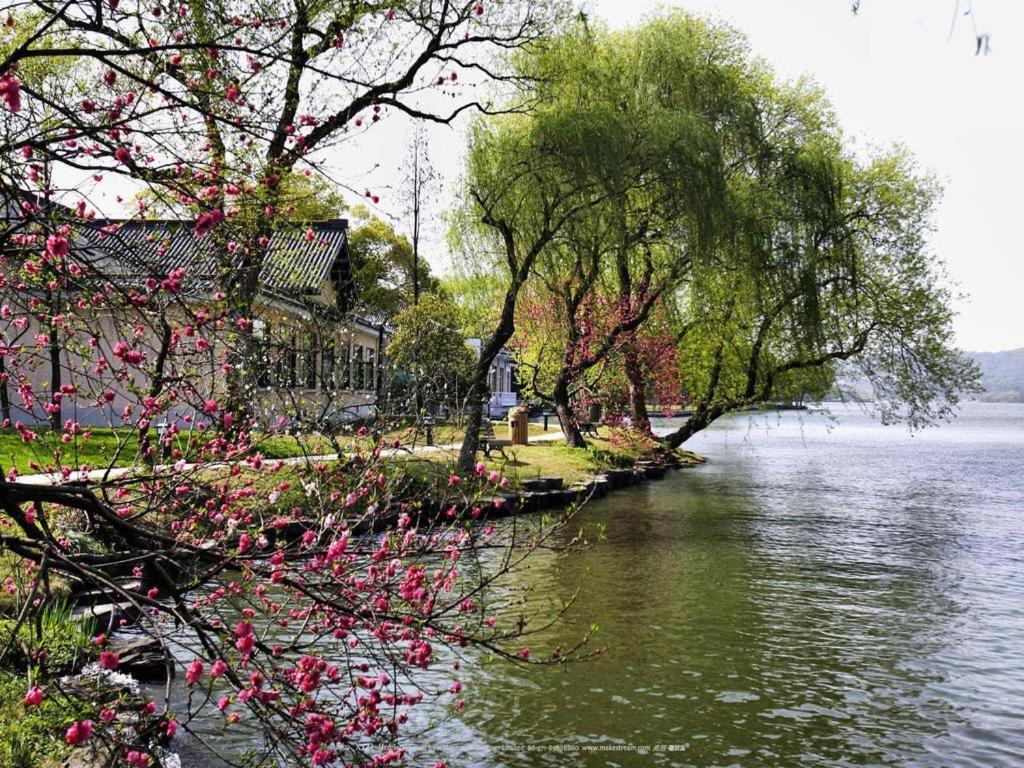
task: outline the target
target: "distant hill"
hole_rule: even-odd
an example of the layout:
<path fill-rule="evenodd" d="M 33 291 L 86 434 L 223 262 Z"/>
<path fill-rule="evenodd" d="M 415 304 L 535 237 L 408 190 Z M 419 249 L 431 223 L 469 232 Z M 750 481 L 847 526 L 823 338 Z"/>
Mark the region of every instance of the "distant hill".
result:
<path fill-rule="evenodd" d="M 1016 349 L 998 352 L 972 352 L 967 354 L 978 363 L 982 371 L 981 383 L 985 391 L 978 396 L 979 400 L 991 402 L 1024 402 L 1024 347 Z"/>

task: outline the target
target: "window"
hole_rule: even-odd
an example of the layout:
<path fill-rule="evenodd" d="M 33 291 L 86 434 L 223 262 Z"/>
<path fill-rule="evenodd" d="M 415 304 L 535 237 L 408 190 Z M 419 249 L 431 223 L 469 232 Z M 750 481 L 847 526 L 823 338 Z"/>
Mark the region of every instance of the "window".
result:
<path fill-rule="evenodd" d="M 365 351 L 366 357 L 364 383 L 366 389 L 371 390 L 375 389 L 376 374 L 375 365 L 375 350 L 368 347 Z"/>
<path fill-rule="evenodd" d="M 317 385 L 317 351 L 316 336 L 311 333 L 304 334 L 305 347 L 303 352 L 304 362 L 304 386 L 308 389 L 315 389 Z"/>
<path fill-rule="evenodd" d="M 298 351 L 296 345 L 297 341 L 294 331 L 290 337 L 290 342 L 284 355 L 285 371 L 285 375 L 283 385 L 292 388 L 296 388 L 298 383 Z"/>
<path fill-rule="evenodd" d="M 335 384 L 335 347 L 334 340 L 330 339 L 324 346 L 321 356 L 321 367 L 320 382 L 322 390 L 329 390 L 334 388 Z"/>
<path fill-rule="evenodd" d="M 364 368 L 362 364 L 363 354 L 363 346 L 354 344 L 352 356 L 352 388 L 356 390 L 363 389 Z"/>
<path fill-rule="evenodd" d="M 269 328 L 265 322 L 257 319 L 253 323 L 253 362 L 255 369 L 256 384 L 261 387 L 269 387 L 271 383 L 271 362 L 272 350 L 269 343 Z"/>
<path fill-rule="evenodd" d="M 341 389 L 349 389 L 351 386 L 351 364 L 349 344 L 346 339 L 338 359 L 340 363 L 340 369 L 338 377 L 338 387 Z"/>

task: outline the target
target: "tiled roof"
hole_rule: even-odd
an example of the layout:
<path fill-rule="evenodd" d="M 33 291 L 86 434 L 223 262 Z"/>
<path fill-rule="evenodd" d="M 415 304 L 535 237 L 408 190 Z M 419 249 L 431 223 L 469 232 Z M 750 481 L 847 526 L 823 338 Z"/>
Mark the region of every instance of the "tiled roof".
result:
<path fill-rule="evenodd" d="M 194 283 L 209 282 L 215 277 L 218 264 L 209 238 L 196 236 L 191 222 L 171 221 L 133 221 L 96 223 L 101 226 L 83 228 L 82 235 L 90 244 L 90 259 L 100 271 L 109 274 L 136 274 L 165 276 L 173 270 L 184 267 L 188 281 Z M 313 239 L 306 239 L 306 226 L 276 231 L 270 238 L 260 277 L 261 289 L 291 295 L 319 294 L 327 279 L 333 279 L 344 286 L 351 278 L 347 244 L 347 223 L 344 219 L 312 223 Z M 100 231 L 111 224 L 119 224 L 116 232 L 109 234 Z"/>

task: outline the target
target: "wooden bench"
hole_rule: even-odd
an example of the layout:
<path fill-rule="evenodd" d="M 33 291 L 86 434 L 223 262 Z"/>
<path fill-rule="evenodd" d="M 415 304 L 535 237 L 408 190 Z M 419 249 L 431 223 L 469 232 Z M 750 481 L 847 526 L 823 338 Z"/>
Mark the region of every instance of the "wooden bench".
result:
<path fill-rule="evenodd" d="M 503 458 L 508 462 L 509 458 L 504 449 L 512 445 L 511 440 L 495 438 L 492 421 L 488 419 L 482 422 L 480 433 L 480 447 L 485 457 L 491 458 L 491 452 L 497 448 Z"/>

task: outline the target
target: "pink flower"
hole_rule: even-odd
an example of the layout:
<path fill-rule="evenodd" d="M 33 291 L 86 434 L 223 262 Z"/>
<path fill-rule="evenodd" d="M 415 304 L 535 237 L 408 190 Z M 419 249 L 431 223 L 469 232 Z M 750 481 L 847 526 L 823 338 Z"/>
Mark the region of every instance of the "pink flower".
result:
<path fill-rule="evenodd" d="M 531 652 L 530 647 L 524 647 L 519 651 L 518 655 L 520 658 L 525 660 L 530 658 Z"/>
<path fill-rule="evenodd" d="M 17 112 L 21 110 L 20 87 L 20 82 L 13 75 L 5 75 L 0 81 L 0 97 L 8 109 L 12 112 Z"/>
<path fill-rule="evenodd" d="M 100 653 L 98 664 L 104 669 L 111 671 L 115 670 L 119 666 L 120 660 L 118 654 L 108 651 L 104 651 Z"/>
<path fill-rule="evenodd" d="M 55 258 L 61 258 L 67 254 L 69 249 L 69 244 L 67 238 L 60 235 L 50 235 L 46 240 L 46 252 L 51 256 Z"/>
<path fill-rule="evenodd" d="M 74 746 L 79 746 L 88 742 L 92 736 L 93 730 L 93 723 L 87 720 L 73 723 L 67 730 L 65 737 L 67 744 Z"/>
<path fill-rule="evenodd" d="M 224 695 L 219 698 L 217 704 L 219 711 L 224 711 L 230 703 L 230 698 L 228 695 Z"/>
<path fill-rule="evenodd" d="M 252 542 L 251 536 L 247 533 L 242 533 L 239 538 L 238 549 L 238 554 L 245 554 L 250 549 Z"/>
<path fill-rule="evenodd" d="M 123 146 L 119 146 L 114 153 L 114 158 L 119 162 L 123 164 L 128 164 L 131 158 L 129 150 Z"/>
<path fill-rule="evenodd" d="M 204 402 L 204 411 L 208 414 L 216 414 L 219 410 L 219 405 L 214 399 L 210 399 Z"/>
<path fill-rule="evenodd" d="M 456 474 L 452 474 L 449 478 L 448 482 L 450 486 L 458 485 L 461 481 L 460 477 Z"/>
<path fill-rule="evenodd" d="M 187 667 L 185 676 L 187 684 L 190 686 L 194 685 L 202 676 L 204 669 L 204 665 L 200 659 L 196 659 Z"/>
<path fill-rule="evenodd" d="M 23 707 L 33 707 L 38 706 L 42 703 L 44 696 L 43 690 L 33 684 L 29 689 L 22 701 Z"/>
<path fill-rule="evenodd" d="M 228 670 L 228 664 L 222 659 L 217 659 L 212 665 L 210 673 L 211 678 L 217 678 L 225 674 Z"/>
<path fill-rule="evenodd" d="M 197 218 L 195 226 L 195 234 L 200 237 L 208 233 L 225 218 L 224 212 L 219 209 L 202 214 Z"/>

